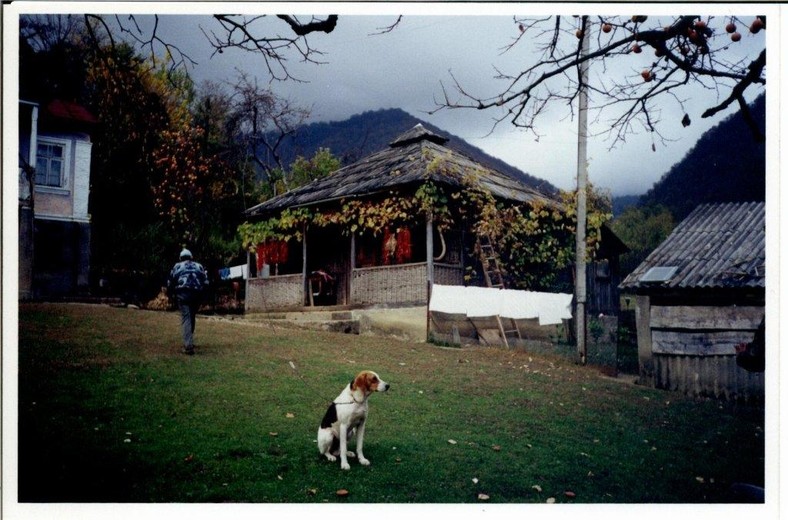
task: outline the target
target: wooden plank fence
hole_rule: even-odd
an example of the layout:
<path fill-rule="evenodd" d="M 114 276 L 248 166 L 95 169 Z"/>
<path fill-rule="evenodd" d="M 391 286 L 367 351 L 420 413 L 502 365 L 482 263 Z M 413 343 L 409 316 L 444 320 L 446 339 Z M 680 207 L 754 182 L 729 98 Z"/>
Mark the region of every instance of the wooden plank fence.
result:
<path fill-rule="evenodd" d="M 758 400 L 763 398 L 764 386 L 764 374 L 748 372 L 737 366 L 735 358 L 735 346 L 741 342 L 751 342 L 765 312 L 762 306 L 655 305 L 650 307 L 648 314 L 649 324 L 647 329 L 650 339 L 654 386 L 695 396 L 708 396 L 729 399 Z"/>

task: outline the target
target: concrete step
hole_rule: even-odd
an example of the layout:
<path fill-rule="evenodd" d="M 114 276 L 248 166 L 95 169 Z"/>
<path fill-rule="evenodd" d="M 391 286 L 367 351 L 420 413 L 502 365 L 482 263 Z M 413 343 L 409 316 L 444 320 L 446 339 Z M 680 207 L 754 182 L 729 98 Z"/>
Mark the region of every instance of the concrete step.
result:
<path fill-rule="evenodd" d="M 266 320 L 283 320 L 303 322 L 322 321 L 346 321 L 355 319 L 352 311 L 314 310 L 308 311 L 284 311 L 274 312 L 252 313 L 246 315 L 246 319 L 251 321 Z"/>
<path fill-rule="evenodd" d="M 410 307 L 406 308 L 370 308 L 358 309 L 336 308 L 306 308 L 297 310 L 246 314 L 241 320 L 253 324 L 265 324 L 276 327 L 285 327 L 377 336 L 385 336 L 407 341 L 424 342 L 426 338 L 426 307 Z"/>
<path fill-rule="evenodd" d="M 243 320 L 250 323 L 263 324 L 269 324 L 274 327 L 291 328 L 306 330 L 313 330 L 342 333 L 347 334 L 359 334 L 360 328 L 360 321 L 353 319 L 346 320 L 336 319 L 323 320 L 314 318 L 310 319 L 294 319 L 279 316 L 275 317 L 269 317 L 255 316 L 254 318 L 246 317 Z"/>

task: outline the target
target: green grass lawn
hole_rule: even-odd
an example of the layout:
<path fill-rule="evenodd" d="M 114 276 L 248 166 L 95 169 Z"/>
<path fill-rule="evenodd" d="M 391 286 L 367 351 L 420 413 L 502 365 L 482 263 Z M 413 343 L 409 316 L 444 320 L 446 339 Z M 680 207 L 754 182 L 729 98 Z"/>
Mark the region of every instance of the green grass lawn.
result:
<path fill-rule="evenodd" d="M 597 371 L 557 356 L 484 348 L 445 348 L 372 337 L 293 330 L 203 318 L 197 324 L 197 355 L 188 358 L 179 352 L 179 319 L 175 314 L 83 305 L 32 304 L 19 306 L 19 501 L 24 502 L 205 502 L 306 503 L 339 502 L 396 503 L 477 503 L 482 493 L 493 503 L 543 503 L 547 501 L 586 503 L 700 503 L 729 501 L 728 488 L 733 482 L 764 484 L 763 410 L 738 405 L 696 400 L 603 377 Z M 314 437 L 326 407 L 358 370 L 374 369 L 393 386 L 389 393 L 372 395 L 364 453 L 373 464 L 364 468 L 352 459 L 350 472 L 319 457 Z M 346 497 L 337 497 L 339 488 L 350 491 Z"/>

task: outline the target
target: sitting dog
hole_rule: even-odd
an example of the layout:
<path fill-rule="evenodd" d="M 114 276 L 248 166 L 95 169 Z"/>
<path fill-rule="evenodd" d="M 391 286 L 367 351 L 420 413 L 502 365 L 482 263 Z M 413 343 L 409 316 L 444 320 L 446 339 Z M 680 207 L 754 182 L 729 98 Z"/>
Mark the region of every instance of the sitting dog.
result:
<path fill-rule="evenodd" d="M 329 461 L 334 462 L 338 453 L 341 461 L 341 467 L 344 471 L 351 468 L 346 458 L 357 456 L 360 463 L 365 466 L 370 464 L 369 460 L 364 457 L 363 448 L 365 425 L 368 412 L 368 399 L 372 392 L 383 392 L 389 390 L 390 385 L 380 379 L 375 372 L 366 370 L 361 372 L 351 381 L 331 404 L 322 420 L 317 436 L 317 441 L 320 454 L 325 456 Z M 356 434 L 356 454 L 347 450 L 347 442 Z"/>

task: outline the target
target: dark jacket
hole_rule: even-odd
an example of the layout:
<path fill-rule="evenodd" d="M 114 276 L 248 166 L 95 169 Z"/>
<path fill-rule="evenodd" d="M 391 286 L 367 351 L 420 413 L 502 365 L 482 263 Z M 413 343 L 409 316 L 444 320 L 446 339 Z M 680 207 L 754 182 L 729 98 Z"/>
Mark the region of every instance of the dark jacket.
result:
<path fill-rule="evenodd" d="M 168 292 L 181 300 L 199 299 L 209 284 L 206 272 L 202 265 L 190 259 L 176 263 L 171 271 L 168 280 Z"/>

